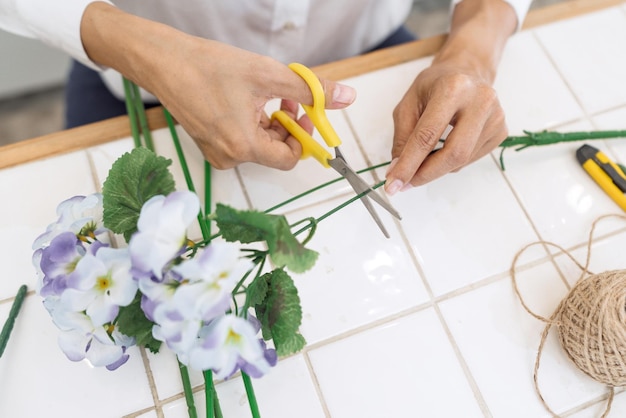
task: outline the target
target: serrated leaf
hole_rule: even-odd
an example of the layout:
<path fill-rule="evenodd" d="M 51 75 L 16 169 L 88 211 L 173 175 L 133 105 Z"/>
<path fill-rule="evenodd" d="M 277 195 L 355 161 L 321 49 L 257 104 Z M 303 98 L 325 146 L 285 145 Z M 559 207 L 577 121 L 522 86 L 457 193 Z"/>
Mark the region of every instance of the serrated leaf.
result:
<path fill-rule="evenodd" d="M 123 155 L 112 165 L 107 178 L 103 185 L 103 215 L 104 225 L 115 233 L 123 234 L 127 242 L 137 229 L 137 223 L 142 205 L 155 195 L 167 195 L 175 190 L 175 183 L 172 175 L 168 169 L 172 161 L 168 159 L 158 156 L 153 152 L 143 147 L 139 147 Z"/>
<path fill-rule="evenodd" d="M 250 243 L 255 242 L 264 241 L 267 235 L 271 233 L 275 228 L 275 215 L 269 215 L 256 211 L 243 211 L 237 210 L 225 205 L 218 203 L 216 206 L 215 217 L 216 223 L 222 236 L 226 241 L 233 242 Z"/>
<path fill-rule="evenodd" d="M 138 291 L 133 301 L 130 305 L 120 308 L 117 318 L 116 326 L 121 333 L 130 337 L 135 337 L 137 346 L 145 347 L 153 353 L 158 353 L 161 343 L 152 336 L 152 330 L 154 323 L 147 318 L 141 307 L 141 293 Z"/>
<path fill-rule="evenodd" d="M 318 253 L 303 246 L 292 233 L 286 218 L 281 215 L 273 215 L 255 211 L 239 211 L 224 205 L 217 204 L 215 215 L 216 222 L 224 239 L 231 242 L 238 241 L 245 243 L 264 241 L 267 243 L 270 257 L 276 267 L 285 267 L 296 273 L 301 273 L 311 268 L 317 260 Z"/>
<path fill-rule="evenodd" d="M 298 331 L 302 320 L 302 312 L 299 298 L 296 287 L 288 273 L 282 269 L 278 269 L 259 277 L 265 281 L 269 287 L 265 298 L 261 304 L 255 306 L 255 312 L 262 326 L 262 332 L 265 339 L 272 339 L 278 355 L 283 356 L 295 353 L 301 350 L 306 343 Z"/>
<path fill-rule="evenodd" d="M 265 299 L 267 295 L 268 289 L 268 285 L 266 280 L 264 276 L 259 276 L 252 281 L 248 286 L 246 290 L 246 302 L 248 306 L 254 306 L 262 304 Z"/>
<path fill-rule="evenodd" d="M 301 273 L 310 269 L 315 263 L 318 257 L 318 253 L 303 246 L 292 234 L 286 220 L 283 218 L 282 222 L 278 222 L 276 229 L 276 233 L 268 237 L 267 241 L 271 260 L 278 267 L 285 267 L 295 273 Z"/>
<path fill-rule="evenodd" d="M 291 354 L 300 352 L 304 348 L 306 344 L 306 339 L 299 333 L 298 332 L 285 335 L 285 338 L 281 338 L 280 350 L 277 349 L 277 354 L 280 356 L 290 355 Z"/>

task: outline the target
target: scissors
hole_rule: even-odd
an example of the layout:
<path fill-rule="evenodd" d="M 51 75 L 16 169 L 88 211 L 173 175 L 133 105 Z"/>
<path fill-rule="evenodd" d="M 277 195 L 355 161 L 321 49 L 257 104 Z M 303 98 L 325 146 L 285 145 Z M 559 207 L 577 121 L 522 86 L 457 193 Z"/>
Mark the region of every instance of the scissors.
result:
<path fill-rule="evenodd" d="M 339 148 L 341 141 L 327 118 L 325 111 L 325 97 L 322 85 L 317 76 L 307 67 L 298 63 L 292 63 L 288 67 L 305 80 L 312 92 L 313 100 L 313 105 L 301 105 L 328 146 L 334 148 L 335 157 L 321 145 L 303 128 L 285 112 L 281 110 L 272 113 L 272 120 L 278 120 L 287 130 L 293 136 L 301 143 L 303 149 L 301 159 L 313 157 L 326 168 L 331 167 L 347 180 L 357 195 L 365 193 L 360 199 L 386 238 L 390 236 L 371 203 L 370 198 L 381 206 L 397 219 L 401 219 L 400 213 L 381 196 L 376 192 L 349 166 Z"/>

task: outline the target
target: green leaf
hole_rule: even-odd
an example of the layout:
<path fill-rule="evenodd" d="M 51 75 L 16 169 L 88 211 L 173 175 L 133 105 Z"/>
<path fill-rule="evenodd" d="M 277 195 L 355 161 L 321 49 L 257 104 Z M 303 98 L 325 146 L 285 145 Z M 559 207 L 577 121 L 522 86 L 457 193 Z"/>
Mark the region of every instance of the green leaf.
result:
<path fill-rule="evenodd" d="M 316 262 L 319 254 L 315 251 L 306 248 L 299 242 L 291 232 L 286 220 L 282 217 L 282 221 L 276 225 L 276 233 L 268 237 L 267 241 L 270 257 L 273 263 L 278 267 L 284 266 L 295 273 L 301 273 L 310 269 Z"/>
<path fill-rule="evenodd" d="M 238 241 L 245 243 L 264 241 L 267 243 L 270 257 L 275 266 L 280 268 L 285 267 L 296 273 L 301 273 L 311 268 L 317 260 L 318 253 L 303 246 L 292 233 L 286 218 L 281 215 L 272 215 L 257 211 L 239 211 L 221 204 L 217 204 L 215 218 L 217 225 L 224 239 L 231 242 Z"/>
<path fill-rule="evenodd" d="M 304 347 L 306 345 L 306 341 L 302 335 L 298 333 L 291 333 L 293 334 L 286 335 L 284 339 L 281 339 L 280 350 L 277 349 L 277 355 L 282 356 L 300 352 Z"/>
<path fill-rule="evenodd" d="M 252 281 L 248 286 L 246 290 L 246 302 L 247 306 L 254 306 L 259 305 L 263 303 L 267 295 L 268 291 L 268 284 L 264 276 L 259 276 Z"/>
<path fill-rule="evenodd" d="M 152 336 L 152 328 L 154 323 L 147 318 L 141 307 L 141 292 L 138 291 L 133 301 L 130 305 L 120 308 L 117 319 L 116 325 L 121 333 L 130 337 L 135 337 L 137 345 L 147 348 L 153 353 L 158 353 L 161 343 Z"/>
<path fill-rule="evenodd" d="M 140 147 L 122 155 L 112 166 L 107 178 L 103 185 L 103 193 L 104 225 L 115 233 L 123 234 L 127 242 L 137 229 L 137 223 L 142 206 L 148 200 L 157 195 L 167 195 L 175 190 L 175 185 L 173 177 L 168 168 L 172 161 L 159 156 L 146 148 Z"/>
<path fill-rule="evenodd" d="M 281 268 L 261 276 L 258 280 L 264 280 L 267 284 L 267 293 L 262 303 L 255 305 L 255 310 L 257 317 L 261 323 L 263 338 L 267 340 L 272 339 L 278 355 L 283 356 L 298 352 L 303 348 L 306 342 L 298 330 L 302 320 L 302 312 L 297 289 L 288 273 Z"/>
<path fill-rule="evenodd" d="M 275 228 L 275 222 L 274 215 L 270 215 L 257 211 L 241 211 L 219 203 L 216 205 L 215 218 L 216 222 L 222 236 L 226 241 L 246 243 L 264 241 L 266 236 L 272 232 Z"/>

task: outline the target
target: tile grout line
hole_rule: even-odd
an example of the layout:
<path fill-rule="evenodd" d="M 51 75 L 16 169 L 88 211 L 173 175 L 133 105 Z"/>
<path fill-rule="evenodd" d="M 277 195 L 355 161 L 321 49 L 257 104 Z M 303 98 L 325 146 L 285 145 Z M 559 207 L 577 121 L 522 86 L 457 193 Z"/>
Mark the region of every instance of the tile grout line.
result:
<path fill-rule="evenodd" d="M 148 381 L 155 408 L 156 413 L 158 418 L 164 418 L 163 412 L 161 407 L 161 403 L 159 397 L 153 372 L 151 368 L 150 362 L 148 358 L 147 353 L 145 348 L 140 348 L 142 360 Z"/>
<path fill-rule="evenodd" d="M 91 150 L 96 147 L 92 147 L 85 150 L 85 152 L 93 182 L 95 190 L 100 193 L 102 192 L 102 186 L 103 181 L 100 181 L 93 155 Z"/>
<path fill-rule="evenodd" d="M 329 409 L 316 373 L 309 356 L 309 346 L 305 346 L 301 353 L 306 365 L 308 372 L 313 384 L 316 394 L 324 412 L 325 417 L 330 418 L 331 416 Z"/>
<path fill-rule="evenodd" d="M 569 91 L 582 111 L 584 116 L 582 119 L 584 119 L 592 125 L 594 129 L 599 129 L 593 117 L 618 109 L 625 107 L 626 105 L 624 104 L 614 106 L 594 112 L 589 112 L 583 104 L 582 99 L 577 95 L 572 86 L 568 81 L 558 66 L 548 49 L 542 41 L 537 30 L 533 30 L 532 35 L 549 61 L 552 66 L 566 86 Z M 611 151 L 612 149 L 611 145 L 605 139 L 600 141 L 605 144 Z M 615 6 L 613 7 L 621 10 L 626 16 L 626 11 L 623 7 Z"/>
<path fill-rule="evenodd" d="M 241 173 L 238 167 L 234 167 L 234 171 L 237 178 L 242 192 L 244 196 L 244 198 L 248 206 L 248 209 L 252 209 L 254 208 L 246 186 Z M 213 170 L 213 168 L 210 169 Z M 212 184 L 211 187 L 212 189 Z M 213 202 L 216 203 L 218 202 Z"/>
<path fill-rule="evenodd" d="M 435 296 L 423 270 L 418 258 L 410 244 L 408 237 L 404 229 L 400 229 L 400 233 L 415 267 L 419 274 L 429 298 L 432 307 L 453 351 L 461 369 L 479 407 L 485 418 L 491 418 L 492 416 L 486 401 L 474 377 L 461 352 L 460 348 L 456 342 L 453 335 L 448 326 L 439 306 L 439 302 Z"/>
<path fill-rule="evenodd" d="M 519 194 L 518 194 L 510 180 L 503 170 L 499 169 L 500 174 L 507 185 L 518 205 L 518 206 L 525 216 L 537 238 L 537 242 L 541 242 L 541 245 L 547 255 L 548 260 L 555 267 L 560 278 L 568 291 L 571 287 L 568 282 L 558 267 L 555 259 L 546 242 L 547 242 L 542 236 L 537 226 L 531 217 Z M 498 163 L 492 153 L 490 153 L 493 162 L 499 167 Z"/>
<path fill-rule="evenodd" d="M 572 408 L 560 414 L 564 418 L 571 417 L 580 412 L 584 411 L 589 408 L 598 405 L 603 401 L 607 401 L 610 394 L 607 393 L 600 395 L 595 398 L 588 401 L 582 404 Z M 615 390 L 615 397 L 624 391 L 619 391 Z"/>
<path fill-rule="evenodd" d="M 548 60 L 567 88 L 572 95 L 578 105 L 582 111 L 584 118 L 591 122 L 591 119 L 589 113 L 587 109 L 584 105 L 582 99 L 577 95 L 572 86 L 558 66 L 556 61 L 548 49 L 542 41 L 537 29 L 532 31 L 532 36 L 538 44 Z"/>

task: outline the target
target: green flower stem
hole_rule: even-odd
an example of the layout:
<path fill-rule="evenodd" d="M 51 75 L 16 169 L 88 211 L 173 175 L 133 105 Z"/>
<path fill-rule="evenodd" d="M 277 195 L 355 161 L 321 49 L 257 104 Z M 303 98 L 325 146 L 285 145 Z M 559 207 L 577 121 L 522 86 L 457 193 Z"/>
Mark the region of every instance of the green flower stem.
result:
<path fill-rule="evenodd" d="M 372 190 L 376 190 L 385 184 L 384 180 L 377 184 L 372 187 L 371 190 L 367 190 L 355 196 L 334 208 L 328 212 L 318 218 L 312 223 L 302 228 L 293 234 L 296 236 L 305 231 L 315 226 L 320 222 L 335 213 L 352 203 L 366 195 Z"/>
<path fill-rule="evenodd" d="M 237 293 L 239 289 L 243 284 L 249 276 L 253 270 L 249 270 L 236 285 L 233 290 L 232 293 Z M 265 264 L 268 252 L 264 251 L 264 255 L 260 260 L 258 268 L 256 268 L 257 272 L 255 278 L 259 276 Z"/>
<path fill-rule="evenodd" d="M 212 390 L 214 386 L 212 376 L 212 372 L 210 369 L 203 372 L 205 383 L 205 392 L 206 414 L 206 418 L 215 418 L 215 408 L 214 401 L 213 390 Z"/>
<path fill-rule="evenodd" d="M 246 373 L 242 372 L 241 375 L 243 380 L 247 395 L 251 411 L 253 418 L 260 418 L 259 410 L 254 390 L 250 377 Z"/>
<path fill-rule="evenodd" d="M 507 138 L 500 144 L 501 150 L 499 158 L 501 168 L 504 172 L 505 168 L 503 159 L 504 149 L 511 147 L 517 147 L 516 152 L 532 146 L 540 146 L 554 144 L 562 142 L 569 142 L 585 140 L 592 140 L 616 138 L 626 138 L 626 130 L 612 130 L 610 131 L 588 131 L 561 133 L 554 131 L 545 131 L 537 132 L 523 131 L 527 135 L 521 136 L 512 136 Z M 624 167 L 620 165 L 620 168 Z"/>
<path fill-rule="evenodd" d="M 134 105 L 135 107 L 142 133 L 144 137 L 146 149 L 147 148 L 154 151 L 154 146 L 150 129 L 147 120 L 146 116 L 145 109 L 140 93 L 139 88 L 135 83 L 130 83 L 132 88 Z"/>
<path fill-rule="evenodd" d="M 132 95 L 132 91 L 131 82 L 127 79 L 123 77 L 123 83 L 125 94 L 125 102 L 126 108 L 130 123 L 131 134 L 133 138 L 135 147 L 141 147 L 142 145 L 137 122 L 136 113 L 133 104 Z"/>
<path fill-rule="evenodd" d="M 315 218 L 309 217 L 310 218 L 305 218 L 289 226 L 292 229 L 296 226 L 305 222 L 308 222 L 307 228 L 309 228 L 310 232 L 308 236 L 303 240 L 301 244 L 304 246 L 305 245 L 311 240 L 315 233 L 317 228 L 317 221 Z"/>
<path fill-rule="evenodd" d="M 165 108 L 163 108 L 163 112 L 169 128 L 170 132 L 176 151 L 178 157 L 181 165 L 187 186 L 190 191 L 195 192 L 195 188 L 193 182 L 187 162 L 183 152 L 179 137 L 177 133 L 175 125 L 172 117 L 169 111 Z"/>
<path fill-rule="evenodd" d="M 188 410 L 189 418 L 197 418 L 197 413 L 194 400 L 192 387 L 191 386 L 189 374 L 187 366 L 179 362 L 179 368 L 184 389 L 185 398 Z"/>
<path fill-rule="evenodd" d="M 205 382 L 205 390 L 206 414 L 206 418 L 223 418 L 223 416 L 220 405 L 215 386 L 213 380 L 213 374 L 211 370 L 204 370 L 203 374 Z"/>
<path fill-rule="evenodd" d="M 1 357 L 7 345 L 9 338 L 14 326 L 15 321 L 20 310 L 26 295 L 27 291 L 27 285 L 22 285 L 19 289 L 10 310 L 9 315 L 0 333 L 0 357 Z"/>
<path fill-rule="evenodd" d="M 215 385 L 213 382 L 213 372 L 210 370 L 206 370 L 203 372 L 204 378 L 204 390 L 208 395 L 210 392 L 211 396 L 206 396 L 206 402 L 207 418 L 224 418 L 224 415 L 222 415 L 222 409 L 220 406 L 220 401 L 217 395 L 217 391 L 215 389 Z"/>
<path fill-rule="evenodd" d="M 535 132 L 523 131 L 527 135 L 521 136 L 511 136 L 505 139 L 500 145 L 500 147 L 510 147 L 521 146 L 520 150 L 530 146 L 537 146 L 553 144 L 561 142 L 567 142 L 585 140 L 590 140 L 616 138 L 626 138 L 626 130 L 614 130 L 610 131 L 595 131 L 562 133 L 554 131 L 549 131 Z"/>
<path fill-rule="evenodd" d="M 206 217 L 212 212 L 212 187 L 211 166 L 209 162 L 205 160 L 204 166 L 205 182 L 205 189 L 204 218 L 204 222 L 207 228 L 207 235 L 211 236 L 211 225 L 210 220 Z"/>
<path fill-rule="evenodd" d="M 340 181 L 344 180 L 344 177 L 339 177 L 315 187 L 295 196 L 280 203 L 264 211 L 265 213 L 269 213 L 292 202 L 297 200 L 307 195 L 317 191 Z M 370 171 L 390 164 L 390 161 L 382 163 L 357 171 L 358 175 L 359 174 Z"/>
<path fill-rule="evenodd" d="M 215 399 L 214 406 L 215 418 L 223 418 L 223 416 L 220 405 L 216 390 L 213 387 L 213 391 L 214 399 Z"/>
<path fill-rule="evenodd" d="M 196 192 L 192 177 L 180 142 L 172 116 L 167 109 L 163 108 L 163 112 L 167 122 L 170 132 L 177 154 L 185 179 L 188 189 L 193 192 Z M 210 235 L 210 229 L 209 229 L 203 213 L 198 213 L 198 220 L 202 233 L 204 239 L 206 240 Z"/>

